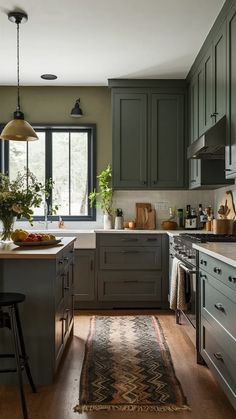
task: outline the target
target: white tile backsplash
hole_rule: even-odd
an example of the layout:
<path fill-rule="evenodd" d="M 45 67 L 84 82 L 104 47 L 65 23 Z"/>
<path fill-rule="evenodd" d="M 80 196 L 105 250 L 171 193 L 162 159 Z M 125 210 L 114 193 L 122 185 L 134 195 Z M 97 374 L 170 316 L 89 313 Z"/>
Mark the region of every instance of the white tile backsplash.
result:
<path fill-rule="evenodd" d="M 211 205 L 214 209 L 214 214 L 217 215 L 217 211 L 224 195 L 225 191 L 231 190 L 233 192 L 235 204 L 236 202 L 236 185 L 233 185 L 214 190 L 200 190 L 196 191 L 182 190 L 176 191 L 172 190 L 168 191 L 135 191 L 131 190 L 127 191 L 115 191 L 114 196 L 113 205 L 114 209 L 118 208 L 122 208 L 125 220 L 135 219 L 136 213 L 135 202 L 144 202 L 151 203 L 156 210 L 157 216 L 157 228 L 160 228 L 162 221 L 168 219 L 169 215 L 169 207 L 181 208 L 185 209 L 187 204 L 188 204 L 197 209 L 200 202 L 204 207 Z M 79 222 L 73 221 L 69 222 L 65 221 L 65 229 L 103 229 L 103 213 L 98 208 L 97 213 L 97 220 L 93 222 Z M 16 228 L 24 228 L 31 229 L 29 223 L 20 221 L 16 223 Z M 35 222 L 33 228 L 40 231 L 44 226 L 44 222 Z M 53 229 L 58 227 L 58 222 L 49 223 L 48 228 Z"/>
<path fill-rule="evenodd" d="M 157 228 L 160 228 L 162 221 L 168 219 L 169 215 L 169 207 L 176 207 L 176 209 L 181 208 L 185 209 L 187 204 L 189 204 L 197 210 L 199 203 L 203 205 L 203 207 L 211 205 L 214 206 L 214 191 L 205 190 L 193 191 L 186 190 L 172 191 L 174 190 L 168 191 L 115 191 L 114 196 L 114 208 L 122 208 L 125 220 L 135 219 L 136 212 L 136 208 L 135 206 L 136 202 L 144 202 L 151 203 L 156 210 L 157 216 Z"/>

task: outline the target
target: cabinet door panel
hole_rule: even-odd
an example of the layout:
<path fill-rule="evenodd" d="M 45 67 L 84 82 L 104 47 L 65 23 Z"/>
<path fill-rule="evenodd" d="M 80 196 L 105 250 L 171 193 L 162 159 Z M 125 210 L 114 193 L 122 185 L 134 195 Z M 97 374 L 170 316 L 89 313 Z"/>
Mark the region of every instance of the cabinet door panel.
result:
<path fill-rule="evenodd" d="M 227 34 L 228 56 L 228 65 L 227 82 L 228 98 L 227 119 L 228 123 L 227 130 L 226 162 L 226 177 L 236 177 L 236 88 L 235 90 L 236 82 L 236 9 L 228 19 L 227 28 Z"/>
<path fill-rule="evenodd" d="M 101 301 L 160 301 L 162 297 L 162 278 L 161 273 L 154 272 L 126 271 L 122 272 L 106 272 L 98 276 L 98 293 L 100 302 Z"/>
<path fill-rule="evenodd" d="M 151 162 L 151 186 L 160 188 L 183 187 L 184 183 L 184 158 L 185 154 L 184 145 L 184 95 L 162 94 L 152 94 L 152 109 L 151 116 L 152 120 L 151 127 L 150 160 Z"/>
<path fill-rule="evenodd" d="M 126 270 L 132 270 L 136 269 L 145 270 L 154 270 L 161 269 L 161 247 L 135 247 L 129 246 L 121 248 L 122 247 L 109 247 L 101 246 L 100 249 L 99 261 L 99 265 L 101 269 Z"/>
<path fill-rule="evenodd" d="M 92 250 L 77 250 L 76 248 L 75 253 L 74 278 L 74 291 L 75 301 L 93 301 L 95 297 L 94 271 L 95 267 L 95 252 Z"/>
<path fill-rule="evenodd" d="M 214 84 L 213 87 L 213 109 L 215 113 L 215 121 L 217 121 L 223 117 L 226 113 L 226 66 L 227 62 L 226 53 L 226 23 L 224 23 L 220 31 L 214 41 L 213 46 L 213 66 L 214 70 L 213 79 Z"/>
<path fill-rule="evenodd" d="M 113 169 L 114 174 L 113 179 L 113 186 L 116 188 L 143 188 L 147 187 L 147 94 L 143 93 L 139 94 L 119 93 L 114 93 L 113 100 Z"/>

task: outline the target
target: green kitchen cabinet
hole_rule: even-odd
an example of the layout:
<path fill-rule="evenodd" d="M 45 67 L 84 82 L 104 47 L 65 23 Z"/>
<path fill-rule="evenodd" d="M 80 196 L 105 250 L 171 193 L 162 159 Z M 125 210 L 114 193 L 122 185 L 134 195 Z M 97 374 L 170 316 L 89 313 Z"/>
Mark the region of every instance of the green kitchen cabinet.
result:
<path fill-rule="evenodd" d="M 213 118 L 213 123 L 214 123 L 221 119 L 226 114 L 227 96 L 227 46 L 226 25 L 226 21 L 225 21 L 216 35 L 213 40 L 213 98 L 212 96 L 213 102 L 212 112 Z"/>
<path fill-rule="evenodd" d="M 75 308 L 80 309 L 80 302 L 90 302 L 95 300 L 95 250 L 91 249 L 75 249 L 74 254 L 75 252 L 74 263 L 74 304 Z"/>
<path fill-rule="evenodd" d="M 148 97 L 147 93 L 116 93 L 113 97 L 113 180 L 115 188 L 126 189 L 132 188 L 139 189 L 146 188 L 148 184 L 147 181 L 147 141 L 148 117 L 147 113 L 148 103 Z"/>
<path fill-rule="evenodd" d="M 162 88 L 136 88 L 112 88 L 113 117 L 113 188 L 118 189 L 176 189 L 185 187 L 185 145 L 184 141 L 185 131 L 185 118 L 184 114 L 185 104 L 185 88 L 180 89 Z"/>
<path fill-rule="evenodd" d="M 236 268 L 216 258 L 199 251 L 199 288 L 200 292 L 199 299 L 200 306 L 199 317 L 200 332 L 199 337 L 199 346 L 201 354 L 206 363 L 219 382 L 235 409 L 236 407 L 236 326 L 235 319 L 236 297 Z"/>
<path fill-rule="evenodd" d="M 184 163 L 185 159 L 184 128 L 184 95 L 178 94 L 156 93 L 151 95 L 151 124 L 150 147 L 150 172 L 149 187 L 154 188 L 163 189 L 180 188 L 184 186 Z"/>
<path fill-rule="evenodd" d="M 226 178 L 236 178 L 236 7 L 234 7 L 227 19 L 227 39 L 228 53 L 227 62 L 228 66 L 227 75 L 227 88 L 228 92 L 227 105 L 227 134 L 226 157 L 226 163 L 225 167 L 226 171 Z"/>
<path fill-rule="evenodd" d="M 224 21 L 217 32 L 212 39 L 210 45 L 204 54 L 190 81 L 189 87 L 190 123 L 189 135 L 191 144 L 202 135 L 213 125 L 226 114 L 226 99 L 227 95 L 226 88 L 227 73 L 226 71 L 227 65 L 226 52 L 227 54 L 226 29 L 226 22 Z M 195 189 L 220 187 L 228 183 L 225 176 L 225 166 L 223 160 L 208 160 L 190 159 L 189 166 L 189 189 Z"/>

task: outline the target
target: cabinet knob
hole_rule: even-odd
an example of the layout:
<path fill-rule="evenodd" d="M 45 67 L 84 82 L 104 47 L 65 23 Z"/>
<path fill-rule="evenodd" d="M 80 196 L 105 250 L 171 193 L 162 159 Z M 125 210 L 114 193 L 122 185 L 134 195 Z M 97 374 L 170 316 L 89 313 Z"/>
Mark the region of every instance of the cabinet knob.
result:
<path fill-rule="evenodd" d="M 65 261 L 69 261 L 69 258 L 68 257 L 64 257 L 63 260 Z"/>
<path fill-rule="evenodd" d="M 63 264 L 63 260 L 61 258 L 58 263 L 61 264 Z"/>
<path fill-rule="evenodd" d="M 145 179 L 143 182 L 144 185 L 147 185 L 147 181 Z"/>
<path fill-rule="evenodd" d="M 222 304 L 221 303 L 217 303 L 213 305 L 215 306 L 214 307 L 218 310 L 222 312 L 226 311 L 225 310 Z"/>
<path fill-rule="evenodd" d="M 222 361 L 223 363 L 223 356 L 220 352 L 216 352 L 215 354 L 214 352 L 214 357 L 218 360 Z"/>
<path fill-rule="evenodd" d="M 213 269 L 215 273 L 220 274 L 221 274 L 221 269 L 216 267 L 213 268 L 215 269 Z"/>
<path fill-rule="evenodd" d="M 236 277 L 229 276 L 228 278 L 229 282 L 230 282 L 233 283 L 231 282 L 236 283 Z"/>

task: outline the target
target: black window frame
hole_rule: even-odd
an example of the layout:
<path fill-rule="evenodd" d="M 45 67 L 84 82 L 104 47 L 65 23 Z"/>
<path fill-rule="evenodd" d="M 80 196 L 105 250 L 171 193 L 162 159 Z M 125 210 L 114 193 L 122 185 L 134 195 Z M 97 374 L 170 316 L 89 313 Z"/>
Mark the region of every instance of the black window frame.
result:
<path fill-rule="evenodd" d="M 87 132 L 88 134 L 88 195 L 96 186 L 96 124 L 73 125 L 63 124 L 31 124 L 34 129 L 39 132 L 45 132 L 45 179 L 52 178 L 52 132 Z M 58 214 L 62 216 L 64 221 L 96 221 L 96 206 L 90 207 L 89 198 L 87 202 L 88 214 L 84 216 L 78 215 L 64 215 L 60 214 L 60 208 Z M 9 141 L 1 140 L 0 149 L 0 171 L 4 173 L 9 173 Z M 48 220 L 53 221 L 58 220 L 58 215 L 48 215 Z M 35 221 L 44 220 L 44 216 L 32 216 Z M 51 196 L 48 200 L 49 209 L 52 202 Z M 4 126 L 3 124 L 0 128 L 2 130 Z"/>

